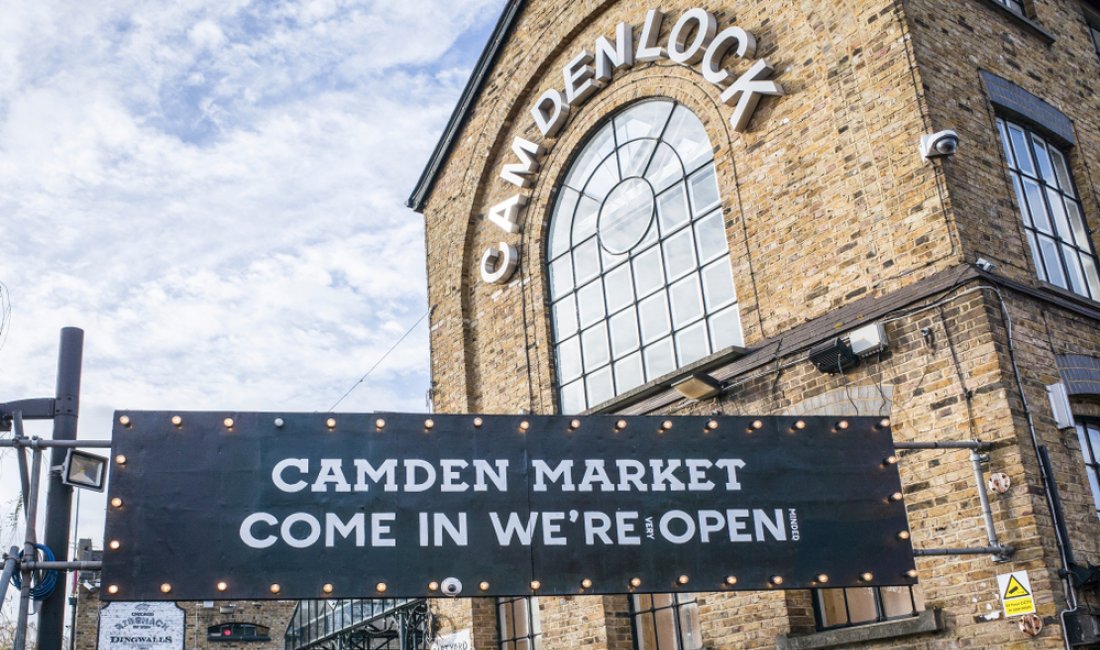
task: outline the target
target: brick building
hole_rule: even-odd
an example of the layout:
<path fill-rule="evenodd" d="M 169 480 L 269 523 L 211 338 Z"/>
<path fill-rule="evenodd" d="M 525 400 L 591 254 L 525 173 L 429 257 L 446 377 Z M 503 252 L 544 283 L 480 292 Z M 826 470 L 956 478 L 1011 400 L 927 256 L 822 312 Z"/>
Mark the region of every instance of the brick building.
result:
<path fill-rule="evenodd" d="M 182 647 L 193 650 L 284 650 L 284 636 L 296 606 L 293 601 L 208 601 L 204 602 L 180 602 L 176 604 L 184 613 L 184 636 Z M 96 650 L 99 646 L 100 615 L 103 605 L 99 598 L 100 580 L 98 571 L 83 571 L 78 574 L 75 608 L 73 650 Z M 81 560 L 102 560 L 102 550 L 93 550 L 91 539 L 81 539 L 76 556 Z M 124 607 L 128 603 L 118 603 Z"/>
<path fill-rule="evenodd" d="M 881 415 L 890 418 L 896 443 L 977 440 L 990 444 L 981 474 L 1005 473 L 1012 485 L 1004 494 L 989 493 L 989 511 L 1002 552 L 917 556 L 919 586 L 661 595 L 453 600 L 433 604 L 442 633 L 470 630 L 475 648 L 815 648 L 830 647 L 957 648 L 1060 648 L 1099 620 L 1100 600 L 1087 568 L 1100 562 L 1100 283 L 1096 234 L 1100 217 L 1100 5 L 1082 0 L 718 0 L 699 6 L 678 0 L 510 0 L 409 203 L 426 219 L 434 407 L 439 412 L 542 413 Z M 915 548 L 973 549 L 991 546 L 968 450 L 899 450 L 904 497 Z M 996 575 L 1026 570 L 1044 629 L 1032 638 L 1002 614 Z M 856 329 L 883 334 L 886 344 L 855 360 L 847 353 Z M 714 389 L 690 399 L 673 386 L 693 377 Z M 819 369 L 809 358 L 823 346 L 833 351 L 839 367 Z"/>

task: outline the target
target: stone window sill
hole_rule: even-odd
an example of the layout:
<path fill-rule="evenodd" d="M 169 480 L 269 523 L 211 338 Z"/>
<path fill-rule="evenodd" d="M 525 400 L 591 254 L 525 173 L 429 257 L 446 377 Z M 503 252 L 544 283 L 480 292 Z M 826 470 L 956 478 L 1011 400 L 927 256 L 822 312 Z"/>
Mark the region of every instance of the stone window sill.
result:
<path fill-rule="evenodd" d="M 776 646 L 778 650 L 808 650 L 849 646 L 859 643 L 941 631 L 946 628 L 941 609 L 934 609 L 921 612 L 915 617 L 838 629 L 798 636 L 782 635 L 776 638 Z"/>
<path fill-rule="evenodd" d="M 1015 12 L 1005 6 L 991 0 L 978 0 L 983 4 L 990 7 L 1004 15 L 1009 16 L 1044 41 L 1047 46 L 1051 45 L 1056 40 L 1054 36 L 1033 19 Z"/>
<path fill-rule="evenodd" d="M 635 403 L 659 393 L 673 390 L 671 384 L 694 373 L 704 373 L 732 360 L 743 356 L 748 352 L 745 348 L 737 346 L 731 346 L 647 382 L 637 387 L 594 406 L 582 412 L 582 414 L 614 413 Z"/>
<path fill-rule="evenodd" d="M 1063 288 L 1040 279 L 1038 283 L 1041 289 L 1080 304 L 1083 306 L 1094 309 L 1100 308 L 1100 303 L 1080 294 L 1068 289 Z"/>

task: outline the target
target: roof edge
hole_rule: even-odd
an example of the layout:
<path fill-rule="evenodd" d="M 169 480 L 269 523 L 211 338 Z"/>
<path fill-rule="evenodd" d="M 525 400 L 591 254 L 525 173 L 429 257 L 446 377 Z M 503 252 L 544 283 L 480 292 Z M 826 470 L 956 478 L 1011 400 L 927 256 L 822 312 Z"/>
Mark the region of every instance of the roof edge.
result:
<path fill-rule="evenodd" d="M 465 124 L 474 104 L 480 93 L 484 83 L 513 27 L 520 10 L 524 4 L 524 0 L 508 0 L 489 40 L 481 54 L 435 148 L 412 193 L 406 201 L 406 206 L 421 214 L 425 204 L 444 162 L 449 156 L 461 129 Z"/>

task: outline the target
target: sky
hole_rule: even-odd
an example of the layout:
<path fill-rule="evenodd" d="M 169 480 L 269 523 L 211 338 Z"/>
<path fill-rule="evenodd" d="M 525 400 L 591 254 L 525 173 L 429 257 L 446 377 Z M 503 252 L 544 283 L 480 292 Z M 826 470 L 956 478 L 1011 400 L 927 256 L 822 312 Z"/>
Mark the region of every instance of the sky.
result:
<path fill-rule="evenodd" d="M 85 331 L 79 439 L 108 439 L 116 409 L 327 412 L 412 326 L 410 335 L 335 410 L 341 412 L 424 411 L 429 383 L 427 323 L 412 327 L 427 311 L 421 217 L 404 206 L 503 7 L 504 0 L 335 0 L 260 2 L 229 0 L 118 1 L 0 0 L 0 305 L 0 402 L 53 396 L 60 328 L 73 325 Z M 0 458 L 0 542 L 6 549 L 17 534 L 18 475 L 12 449 Z M 84 492 L 77 531 L 102 545 L 103 498 Z M 37 422 L 29 432 L 49 438 L 50 427 Z"/>

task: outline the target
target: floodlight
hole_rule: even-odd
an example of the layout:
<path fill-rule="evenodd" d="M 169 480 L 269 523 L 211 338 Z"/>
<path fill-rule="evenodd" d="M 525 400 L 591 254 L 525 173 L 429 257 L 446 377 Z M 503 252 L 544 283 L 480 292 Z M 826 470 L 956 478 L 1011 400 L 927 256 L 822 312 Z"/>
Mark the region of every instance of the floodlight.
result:
<path fill-rule="evenodd" d="M 107 459 L 93 454 L 74 449 L 70 449 L 67 453 L 62 472 L 62 482 L 70 486 L 84 488 L 102 492 L 104 489 Z"/>
<path fill-rule="evenodd" d="M 722 391 L 724 387 L 722 383 L 708 374 L 704 373 L 694 373 L 674 383 L 672 387 L 685 397 L 689 399 L 698 400 L 707 399 L 719 395 Z"/>

